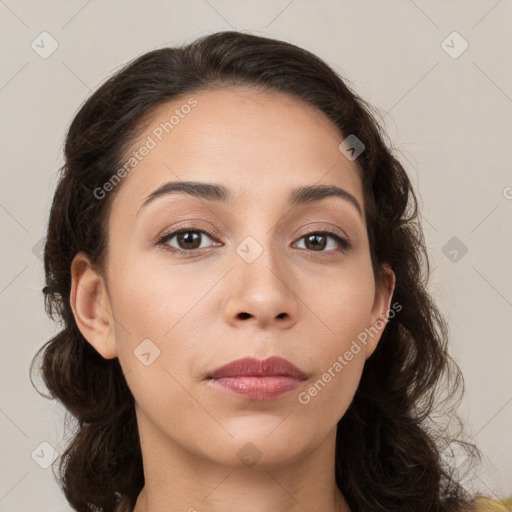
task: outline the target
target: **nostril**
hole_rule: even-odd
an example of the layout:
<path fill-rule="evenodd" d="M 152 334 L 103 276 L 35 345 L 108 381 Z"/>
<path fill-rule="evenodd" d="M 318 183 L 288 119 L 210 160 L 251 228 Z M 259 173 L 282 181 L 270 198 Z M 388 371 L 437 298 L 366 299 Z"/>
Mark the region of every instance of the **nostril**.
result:
<path fill-rule="evenodd" d="M 250 317 L 251 315 L 248 313 L 244 312 L 237 315 L 242 319 L 246 319 Z"/>

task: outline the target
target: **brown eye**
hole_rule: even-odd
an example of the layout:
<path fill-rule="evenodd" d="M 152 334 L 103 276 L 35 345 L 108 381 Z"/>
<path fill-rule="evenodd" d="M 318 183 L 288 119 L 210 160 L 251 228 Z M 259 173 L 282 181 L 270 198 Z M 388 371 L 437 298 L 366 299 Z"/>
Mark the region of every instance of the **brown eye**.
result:
<path fill-rule="evenodd" d="M 182 232 L 176 235 L 177 242 L 180 248 L 191 249 L 195 249 L 199 248 L 201 240 L 201 236 L 197 232 L 189 231 L 185 231 L 187 232 Z"/>
<path fill-rule="evenodd" d="M 334 247 L 329 247 L 329 249 L 336 249 L 336 245 L 336 243 L 342 252 L 348 250 L 350 247 L 348 240 L 340 236 L 337 233 L 326 231 L 320 232 L 313 232 L 303 236 L 300 240 L 305 240 L 305 249 L 315 252 L 327 252 L 325 250 L 328 244 L 328 239 L 335 240 Z"/>
<path fill-rule="evenodd" d="M 317 249 L 322 250 L 326 247 L 327 243 L 326 239 L 327 237 L 323 235 L 313 234 L 305 236 L 306 243 L 305 241 L 306 248 L 310 249 L 311 250 L 315 250 Z"/>
<path fill-rule="evenodd" d="M 163 245 L 164 247 L 172 252 L 183 253 L 193 253 L 194 251 L 204 247 L 200 247 L 204 237 L 212 239 L 212 235 L 205 231 L 200 229 L 189 228 L 185 228 L 170 233 L 164 234 L 157 243 L 159 245 Z M 177 247 L 168 243 L 175 238 L 176 240 Z"/>

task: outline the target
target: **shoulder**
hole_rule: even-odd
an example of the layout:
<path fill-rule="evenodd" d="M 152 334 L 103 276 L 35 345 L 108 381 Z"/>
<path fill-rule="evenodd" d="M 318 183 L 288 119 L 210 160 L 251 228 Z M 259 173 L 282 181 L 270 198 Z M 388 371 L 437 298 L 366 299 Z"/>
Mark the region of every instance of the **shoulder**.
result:
<path fill-rule="evenodd" d="M 474 499 L 475 512 L 512 512 L 512 497 L 510 498 L 499 500 L 495 500 L 485 497 L 479 496 Z"/>

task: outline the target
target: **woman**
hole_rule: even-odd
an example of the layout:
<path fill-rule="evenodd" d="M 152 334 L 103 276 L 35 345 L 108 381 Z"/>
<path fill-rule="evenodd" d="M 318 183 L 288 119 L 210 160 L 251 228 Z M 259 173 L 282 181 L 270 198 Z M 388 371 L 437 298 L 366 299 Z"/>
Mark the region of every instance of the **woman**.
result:
<path fill-rule="evenodd" d="M 85 102 L 70 126 L 65 147 L 65 163 L 52 206 L 45 247 L 45 296 L 48 313 L 63 320 L 65 328 L 44 346 L 42 373 L 51 395 L 62 402 L 79 424 L 61 462 L 61 488 L 75 510 L 155 512 L 174 510 L 259 511 L 474 511 L 493 503 L 471 495 L 460 483 L 464 475 L 449 463 L 454 446 L 460 448 L 470 463 L 480 456 L 476 446 L 444 431 L 457 418 L 452 409 L 445 410 L 449 425 L 431 419 L 441 411 L 435 395 L 442 388 L 453 398 L 463 382 L 459 369 L 447 352 L 447 325 L 427 292 L 421 257 L 428 261 L 413 188 L 402 166 L 393 155 L 370 109 L 319 57 L 285 42 L 234 32 L 212 34 L 182 48 L 166 48 L 147 53 L 116 73 Z"/>

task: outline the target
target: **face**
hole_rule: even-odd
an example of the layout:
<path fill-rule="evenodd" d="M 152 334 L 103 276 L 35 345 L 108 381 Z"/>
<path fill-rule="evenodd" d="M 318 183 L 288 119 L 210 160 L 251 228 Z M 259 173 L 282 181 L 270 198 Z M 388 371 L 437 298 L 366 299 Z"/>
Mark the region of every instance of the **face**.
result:
<path fill-rule="evenodd" d="M 123 178 L 113 202 L 109 220 L 108 259 L 104 280 L 96 288 L 95 275 L 74 267 L 73 304 L 76 319 L 87 340 L 106 358 L 118 357 L 135 400 L 139 430 L 156 434 L 167 446 L 234 467 L 243 465 L 240 448 L 254 452 L 263 468 L 291 462 L 315 450 L 333 432 L 354 396 L 365 362 L 375 348 L 383 328 L 362 342 L 362 335 L 388 312 L 392 290 L 380 291 L 375 287 L 364 215 L 364 196 L 355 161 L 348 160 L 338 148 L 343 138 L 324 114 L 286 95 L 259 91 L 246 87 L 199 92 L 158 108 L 132 149 L 138 152 L 137 162 Z M 274 384 L 253 394 L 237 394 L 214 385 L 208 376 L 220 366 L 243 357 L 265 358 L 279 355 L 303 371 L 303 379 L 281 394 L 272 393 Z M 225 193 L 207 196 L 179 191 L 151 194 L 169 182 L 196 182 L 222 186 Z M 294 202 L 290 201 L 295 188 L 327 185 L 342 189 L 341 195 L 324 194 L 304 203 L 296 193 Z M 97 317 L 80 288 L 98 292 Z M 394 286 L 392 272 L 388 284 Z"/>

